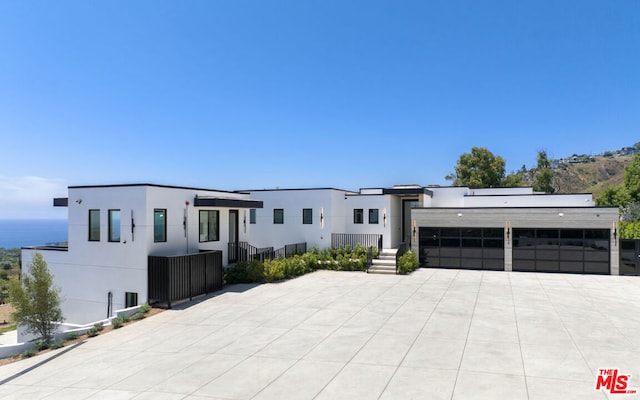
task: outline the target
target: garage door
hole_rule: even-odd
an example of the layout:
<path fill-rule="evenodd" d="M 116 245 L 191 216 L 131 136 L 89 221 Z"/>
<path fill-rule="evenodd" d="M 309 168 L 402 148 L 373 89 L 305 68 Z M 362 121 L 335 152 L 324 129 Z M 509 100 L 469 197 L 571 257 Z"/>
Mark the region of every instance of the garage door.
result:
<path fill-rule="evenodd" d="M 504 230 L 500 228 L 455 228 L 433 227 L 419 227 L 419 260 L 422 267 L 467 269 L 504 270 Z"/>
<path fill-rule="evenodd" d="M 526 229 L 514 228 L 512 232 L 513 238 L 513 271 L 520 271 L 558 272 L 600 274 L 610 274 L 610 231 L 606 229 Z"/>

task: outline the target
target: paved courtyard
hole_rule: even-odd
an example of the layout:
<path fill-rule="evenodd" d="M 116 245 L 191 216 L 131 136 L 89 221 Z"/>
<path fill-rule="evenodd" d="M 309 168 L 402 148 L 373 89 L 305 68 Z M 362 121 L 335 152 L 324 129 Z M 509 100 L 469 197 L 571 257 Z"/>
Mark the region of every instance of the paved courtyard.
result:
<path fill-rule="evenodd" d="M 203 399 L 544 399 L 640 399 L 640 395 L 607 395 L 594 389 L 599 368 L 619 368 L 621 373 L 632 375 L 629 387 L 640 388 L 640 277 L 593 276 L 420 269 L 409 276 L 374 275 L 362 273 L 320 271 L 287 282 L 254 286 L 231 285 L 226 291 L 180 310 L 170 310 L 126 327 L 89 340 L 68 351 L 62 350 L 0 367 L 0 399 Z"/>

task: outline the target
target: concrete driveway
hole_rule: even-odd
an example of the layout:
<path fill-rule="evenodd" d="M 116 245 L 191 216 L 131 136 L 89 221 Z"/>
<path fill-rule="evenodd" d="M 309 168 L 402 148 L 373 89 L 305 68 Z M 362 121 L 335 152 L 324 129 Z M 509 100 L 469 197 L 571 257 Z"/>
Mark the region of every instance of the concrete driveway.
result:
<path fill-rule="evenodd" d="M 640 277 L 593 276 L 421 269 L 408 276 L 371 275 L 363 273 L 320 271 L 287 282 L 254 286 L 231 285 L 226 291 L 180 310 L 170 310 L 140 322 L 94 338 L 68 351 L 63 350 L 0 367 L 0 398 L 5 399 L 344 399 L 640 399 L 640 395 L 609 394 L 595 389 L 598 370 L 618 368 L 620 374 L 632 374 L 628 389 L 640 387 Z"/>

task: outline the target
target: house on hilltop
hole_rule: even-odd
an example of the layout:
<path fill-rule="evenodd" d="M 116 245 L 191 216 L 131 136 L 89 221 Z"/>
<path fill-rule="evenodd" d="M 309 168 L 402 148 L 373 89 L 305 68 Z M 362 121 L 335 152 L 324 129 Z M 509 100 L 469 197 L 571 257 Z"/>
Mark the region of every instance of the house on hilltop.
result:
<path fill-rule="evenodd" d="M 528 188 L 504 188 L 482 189 L 412 185 L 360 189 L 355 191 L 332 188 L 321 188 L 226 191 L 146 184 L 126 185 L 70 186 L 67 197 L 54 199 L 54 205 L 68 208 L 69 247 L 31 247 L 22 249 L 22 266 L 27 266 L 36 250 L 43 254 L 64 296 L 63 311 L 68 323 L 81 325 L 114 316 L 115 311 L 158 300 L 172 301 L 169 292 L 185 298 L 219 289 L 222 285 L 222 268 L 241 260 L 256 258 L 265 251 L 274 254 L 275 250 L 294 245 L 296 250 L 313 247 L 323 248 L 357 244 L 376 247 L 392 254 L 399 248 L 409 248 L 417 252 L 421 267 L 513 271 L 562 272 L 619 275 L 619 255 L 617 230 L 618 208 L 597 208 L 590 194 L 539 194 Z M 189 283 L 182 282 L 179 274 L 188 271 Z"/>

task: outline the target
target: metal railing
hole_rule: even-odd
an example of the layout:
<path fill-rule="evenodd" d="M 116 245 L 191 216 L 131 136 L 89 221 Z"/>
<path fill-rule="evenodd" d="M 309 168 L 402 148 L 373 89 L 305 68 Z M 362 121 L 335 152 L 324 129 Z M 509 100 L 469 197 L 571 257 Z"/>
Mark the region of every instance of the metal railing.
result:
<path fill-rule="evenodd" d="M 373 248 L 374 247 L 370 246 L 367 248 L 366 263 L 366 273 L 369 273 L 369 269 L 372 265 L 373 261 Z"/>
<path fill-rule="evenodd" d="M 258 248 L 249 244 L 248 242 L 230 242 L 228 245 L 228 263 L 245 262 L 253 260 L 258 260 L 262 262 L 266 260 L 272 260 L 278 258 L 283 258 L 290 257 L 297 254 L 299 255 L 304 254 L 307 250 L 307 243 L 305 242 L 286 245 L 278 250 L 271 247 Z"/>
<path fill-rule="evenodd" d="M 410 247 L 409 242 L 403 242 L 399 244 L 398 249 L 396 253 L 396 274 L 398 274 L 398 266 L 400 257 L 410 250 Z"/>
<path fill-rule="evenodd" d="M 331 238 L 331 247 L 338 250 L 340 247 L 349 246 L 354 247 L 357 245 L 362 245 L 368 247 L 372 246 L 377 248 L 379 253 L 382 251 L 383 239 L 383 234 L 362 234 L 340 233 L 332 233 Z"/>

